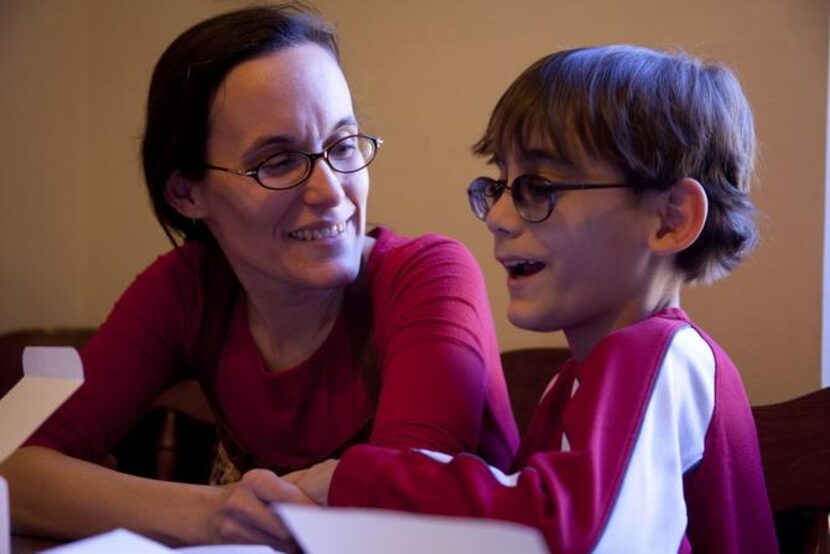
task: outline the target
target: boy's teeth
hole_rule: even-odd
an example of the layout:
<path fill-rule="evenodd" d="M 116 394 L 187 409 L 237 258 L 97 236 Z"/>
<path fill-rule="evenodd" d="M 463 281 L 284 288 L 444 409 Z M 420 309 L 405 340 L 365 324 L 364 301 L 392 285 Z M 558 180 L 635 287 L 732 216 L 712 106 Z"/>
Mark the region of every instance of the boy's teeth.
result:
<path fill-rule="evenodd" d="M 340 235 L 345 232 L 346 226 L 346 222 L 339 222 L 328 227 L 311 230 L 298 230 L 289 232 L 289 236 L 301 241 L 310 241 L 328 238 L 332 238 Z"/>

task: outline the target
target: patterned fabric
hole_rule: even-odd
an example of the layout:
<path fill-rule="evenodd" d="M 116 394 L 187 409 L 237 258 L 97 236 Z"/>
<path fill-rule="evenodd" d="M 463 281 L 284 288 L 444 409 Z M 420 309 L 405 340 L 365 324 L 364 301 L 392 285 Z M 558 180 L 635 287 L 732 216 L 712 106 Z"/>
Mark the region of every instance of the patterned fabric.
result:
<path fill-rule="evenodd" d="M 238 470 L 236 466 L 232 461 L 225 449 L 223 444 L 220 441 L 217 445 L 216 454 L 214 458 L 208 481 L 209 485 L 225 485 L 239 481 L 243 474 Z"/>

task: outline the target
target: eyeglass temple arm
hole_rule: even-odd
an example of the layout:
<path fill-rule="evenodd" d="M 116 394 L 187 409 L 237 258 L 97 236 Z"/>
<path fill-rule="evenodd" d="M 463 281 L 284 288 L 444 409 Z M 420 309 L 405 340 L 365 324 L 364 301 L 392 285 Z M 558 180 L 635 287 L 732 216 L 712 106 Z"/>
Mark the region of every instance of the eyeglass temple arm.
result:
<path fill-rule="evenodd" d="M 204 168 L 222 171 L 230 173 L 241 176 L 255 177 L 257 173 L 257 169 L 236 169 L 217 166 L 210 164 L 205 164 Z"/>

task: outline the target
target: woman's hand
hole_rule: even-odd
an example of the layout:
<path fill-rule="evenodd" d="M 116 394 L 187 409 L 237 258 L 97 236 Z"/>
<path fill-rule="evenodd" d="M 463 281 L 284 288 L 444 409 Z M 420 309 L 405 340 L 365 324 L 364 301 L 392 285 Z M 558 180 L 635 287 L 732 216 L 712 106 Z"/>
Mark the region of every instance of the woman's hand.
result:
<path fill-rule="evenodd" d="M 334 459 L 330 459 L 303 470 L 297 471 L 283 476 L 284 480 L 299 487 L 304 495 L 310 498 L 319 505 L 327 505 L 329 490 L 333 474 L 339 461 Z"/>
<path fill-rule="evenodd" d="M 278 477 L 275 473 L 262 469 L 254 469 L 245 473 L 239 482 L 223 486 L 219 504 L 208 524 L 209 528 L 208 533 L 213 543 L 240 543 L 267 544 L 287 552 L 295 551 L 295 547 L 290 534 L 278 517 L 270 508 L 272 502 L 287 502 L 314 505 L 314 501 L 305 494 L 295 485 Z"/>

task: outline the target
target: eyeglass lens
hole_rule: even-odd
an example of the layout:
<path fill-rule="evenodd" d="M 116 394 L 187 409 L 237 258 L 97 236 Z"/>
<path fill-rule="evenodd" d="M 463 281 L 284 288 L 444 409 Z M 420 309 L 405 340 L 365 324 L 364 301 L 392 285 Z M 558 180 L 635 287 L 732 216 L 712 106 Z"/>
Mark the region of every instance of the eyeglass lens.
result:
<path fill-rule="evenodd" d="M 555 203 L 555 192 L 547 181 L 540 177 L 533 175 L 523 175 L 514 179 L 510 187 L 513 202 L 516 209 L 521 217 L 530 222 L 538 222 L 547 218 L 552 211 Z M 472 182 L 468 190 L 468 194 L 472 210 L 477 217 L 484 220 L 489 212 L 501 196 L 507 187 L 504 183 L 485 177 L 479 177 Z"/>
<path fill-rule="evenodd" d="M 305 179 L 310 173 L 314 162 L 319 157 L 323 157 L 332 169 L 341 173 L 352 173 L 360 170 L 367 166 L 373 159 L 376 152 L 375 140 L 367 136 L 353 135 L 341 139 L 332 144 L 318 155 L 295 151 L 281 152 L 265 160 L 258 168 L 257 176 L 260 182 L 266 186 L 274 188 L 287 188 Z"/>

